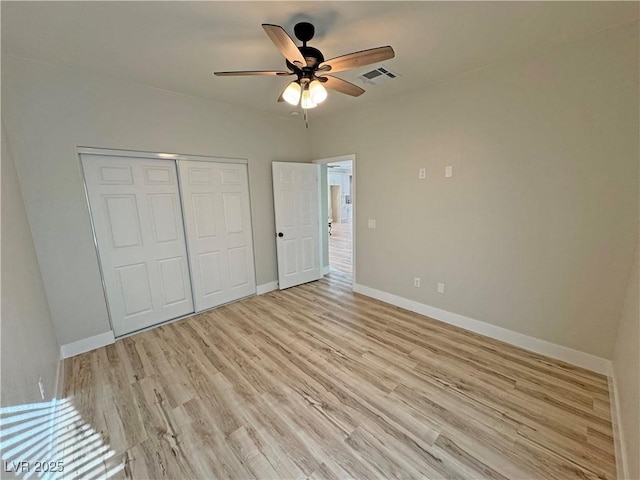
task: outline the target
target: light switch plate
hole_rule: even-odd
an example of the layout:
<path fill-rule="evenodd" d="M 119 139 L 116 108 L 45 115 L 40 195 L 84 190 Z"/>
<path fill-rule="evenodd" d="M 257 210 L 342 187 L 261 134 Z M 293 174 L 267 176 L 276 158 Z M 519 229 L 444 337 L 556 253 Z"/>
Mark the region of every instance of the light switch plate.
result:
<path fill-rule="evenodd" d="M 368 222 L 368 228 L 373 229 L 377 228 L 376 227 L 376 220 L 374 219 L 369 219 Z"/>
<path fill-rule="evenodd" d="M 448 178 L 454 177 L 453 176 L 453 166 L 446 166 L 445 171 L 445 177 Z"/>

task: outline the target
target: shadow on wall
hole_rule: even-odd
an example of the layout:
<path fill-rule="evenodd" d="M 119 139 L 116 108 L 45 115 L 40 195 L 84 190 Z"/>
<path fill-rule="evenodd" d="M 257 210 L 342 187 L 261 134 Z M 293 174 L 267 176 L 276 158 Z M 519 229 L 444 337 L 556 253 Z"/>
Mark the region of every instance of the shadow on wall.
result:
<path fill-rule="evenodd" d="M 116 453 L 105 444 L 102 436 L 84 421 L 70 399 L 54 400 L 47 402 L 0 408 L 0 446 L 2 461 L 0 477 L 24 479 L 34 478 L 51 479 L 109 479 L 125 468 L 124 462 L 116 457 Z"/>

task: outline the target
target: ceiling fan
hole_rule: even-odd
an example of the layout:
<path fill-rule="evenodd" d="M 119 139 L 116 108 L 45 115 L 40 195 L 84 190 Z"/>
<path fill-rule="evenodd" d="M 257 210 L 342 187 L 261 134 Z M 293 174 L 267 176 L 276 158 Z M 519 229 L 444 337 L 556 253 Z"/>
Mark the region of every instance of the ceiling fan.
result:
<path fill-rule="evenodd" d="M 239 76 L 254 75 L 285 76 L 296 75 L 297 79 L 289 83 L 278 98 L 278 102 L 285 101 L 294 106 L 300 104 L 304 110 L 313 108 L 326 99 L 327 95 L 326 88 L 356 97 L 365 92 L 362 88 L 354 84 L 329 74 L 367 65 L 393 58 L 395 54 L 391 46 L 386 46 L 355 52 L 330 59 L 325 61 L 323 54 L 317 49 L 306 44 L 314 37 L 315 29 L 311 23 L 303 22 L 295 24 L 294 30 L 296 38 L 303 43 L 299 48 L 281 26 L 263 23 L 262 27 L 278 49 L 285 57 L 288 70 L 214 72 L 218 76 Z"/>

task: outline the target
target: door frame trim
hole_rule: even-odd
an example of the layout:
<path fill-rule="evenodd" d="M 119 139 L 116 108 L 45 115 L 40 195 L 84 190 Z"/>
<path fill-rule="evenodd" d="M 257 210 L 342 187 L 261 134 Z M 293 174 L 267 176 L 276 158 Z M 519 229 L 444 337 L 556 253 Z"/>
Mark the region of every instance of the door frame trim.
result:
<path fill-rule="evenodd" d="M 352 169 L 352 230 L 352 291 L 357 284 L 356 281 L 356 216 L 357 207 L 356 176 L 356 153 L 343 155 L 312 160 L 312 163 L 321 164 L 325 164 L 344 161 L 351 161 Z"/>

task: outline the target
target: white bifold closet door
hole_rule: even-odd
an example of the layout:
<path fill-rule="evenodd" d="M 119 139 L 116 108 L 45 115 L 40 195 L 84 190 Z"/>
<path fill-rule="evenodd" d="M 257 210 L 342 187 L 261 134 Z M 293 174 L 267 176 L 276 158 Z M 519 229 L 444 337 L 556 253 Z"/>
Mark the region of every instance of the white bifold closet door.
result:
<path fill-rule="evenodd" d="M 82 161 L 108 305 L 115 335 L 119 336 L 194 312 L 177 174 L 174 162 L 111 156 L 82 154 Z"/>
<path fill-rule="evenodd" d="M 187 242 L 191 267 L 193 291 L 196 311 L 200 311 L 254 294 L 256 290 L 247 168 L 246 164 L 178 160 L 185 222 L 187 229 Z"/>
<path fill-rule="evenodd" d="M 247 169 L 247 164 L 178 160 L 168 160 L 82 153 L 81 157 L 109 312 L 115 335 L 120 336 L 176 318 L 211 308 L 254 294 L 256 289 Z"/>

